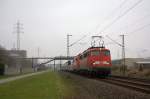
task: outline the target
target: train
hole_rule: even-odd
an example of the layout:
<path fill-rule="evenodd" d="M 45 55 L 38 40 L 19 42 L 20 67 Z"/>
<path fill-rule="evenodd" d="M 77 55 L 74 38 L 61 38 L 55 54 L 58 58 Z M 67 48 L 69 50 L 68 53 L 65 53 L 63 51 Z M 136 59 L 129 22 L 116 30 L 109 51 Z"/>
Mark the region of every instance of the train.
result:
<path fill-rule="evenodd" d="M 75 56 L 72 62 L 68 62 L 70 63 L 63 69 L 70 71 L 78 73 L 82 73 L 90 75 L 105 76 L 109 76 L 111 73 L 111 65 L 112 67 L 111 57 L 110 50 L 104 47 L 106 46 L 103 45 L 101 46 L 92 46 L 87 49 L 81 53 Z"/>

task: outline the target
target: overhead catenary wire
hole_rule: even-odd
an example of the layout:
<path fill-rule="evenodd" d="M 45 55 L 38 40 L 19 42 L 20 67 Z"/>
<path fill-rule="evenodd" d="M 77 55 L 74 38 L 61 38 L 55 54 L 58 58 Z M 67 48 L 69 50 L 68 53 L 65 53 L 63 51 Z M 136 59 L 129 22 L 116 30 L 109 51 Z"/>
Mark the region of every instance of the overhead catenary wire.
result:
<path fill-rule="evenodd" d="M 150 26 L 150 22 L 149 24 L 147 24 L 137 29 L 136 29 L 131 32 L 130 31 L 130 35 L 132 35 L 138 31 L 142 30 L 149 26 Z"/>
<path fill-rule="evenodd" d="M 109 15 L 108 14 L 106 18 L 104 18 L 104 21 L 103 21 L 99 24 L 96 26 L 96 31 L 103 23 L 104 25 L 104 22 L 110 18 L 111 15 L 111 19 L 116 12 L 117 14 L 117 9 L 119 11 L 126 3 L 128 0 L 124 0 L 121 4 L 114 9 L 113 10 Z"/>
<path fill-rule="evenodd" d="M 124 0 L 123 2 L 110 13 L 100 25 L 99 23 L 96 27 L 96 31 L 97 29 L 97 28 L 105 22 L 105 20 L 106 20 L 111 16 L 112 18 L 112 14 L 116 13 L 116 10 L 119 10 L 122 6 L 123 8 L 123 6 L 127 1 L 128 0 Z M 89 33 L 83 36 L 79 39 L 71 44 L 70 43 L 70 47 L 76 44 L 80 41 L 87 37 L 89 37 L 87 36 L 92 34 L 92 32 L 89 32 Z"/>
<path fill-rule="evenodd" d="M 120 15 L 116 18 L 110 23 L 107 25 L 102 29 L 101 30 L 97 35 L 98 35 L 103 32 L 111 26 L 121 18 L 124 16 L 134 8 L 144 0 L 140 0 L 135 3 L 122 14 Z"/>
<path fill-rule="evenodd" d="M 144 29 L 149 26 L 150 26 L 150 22 L 149 24 L 147 24 L 141 27 L 136 29 L 131 32 L 128 33 L 130 33 L 129 36 L 133 35 L 135 33 Z M 120 46 L 123 46 L 115 40 L 111 38 L 109 37 L 111 36 L 106 35 L 107 38 L 113 42 L 106 43 L 108 44 L 112 44 L 114 42 L 116 44 Z"/>
<path fill-rule="evenodd" d="M 105 36 L 116 44 L 122 47 L 123 47 L 123 45 L 119 43 L 115 40 L 114 40 L 107 35 Z"/>
<path fill-rule="evenodd" d="M 113 42 L 109 42 L 109 43 L 105 45 L 112 44 L 116 44 L 120 46 L 121 47 L 123 46 L 118 42 L 116 42 L 118 41 L 113 39 L 107 35 L 106 37 Z M 132 50 L 132 53 L 138 54 L 134 52 L 137 52 L 134 50 L 133 52 L 133 48 L 131 51 L 131 48 L 125 48 L 126 51 L 131 52 Z M 150 24 L 149 25 L 150 27 Z"/>
<path fill-rule="evenodd" d="M 121 47 L 122 47 L 122 43 L 121 45 L 117 40 L 112 39 L 111 37 L 107 36 L 108 39 L 112 41 L 113 42 L 106 43 L 106 45 L 113 44 L 113 45 L 116 44 Z M 132 48 L 128 49 L 130 48 L 125 48 L 125 50 L 134 52 L 136 52 L 130 49 Z"/>
<path fill-rule="evenodd" d="M 133 32 L 128 32 L 130 33 L 129 36 L 133 35 L 135 33 L 144 29 L 149 26 L 150 26 L 150 22 L 149 24 L 147 24 L 139 28 L 132 31 Z M 112 44 L 114 43 L 120 46 L 123 46 L 115 40 L 111 38 L 107 35 L 106 36 L 107 38 L 113 42 L 106 43 L 105 45 Z"/>
<path fill-rule="evenodd" d="M 131 32 L 134 33 L 135 33 L 135 32 L 143 29 L 149 26 L 150 26 L 150 24 L 147 24 Z M 134 4 L 135 5 L 131 7 L 130 10 L 126 10 L 126 12 L 128 12 L 134 8 L 137 7 L 135 6 L 142 2 L 142 0 L 139 0 L 138 2 Z M 112 39 L 107 35 L 106 37 L 110 39 L 111 41 L 116 42 L 114 43 L 120 46 L 123 47 L 125 46 Z M 113 23 L 117 21 L 117 19 L 113 21 L 111 21 L 113 22 L 108 25 L 106 25 L 108 26 L 104 28 L 103 31 L 108 28 L 112 25 L 115 24 Z M 119 18 L 119 19 L 125 15 L 127 13 L 124 14 L 117 18 Z M 122 36 L 124 36 L 123 34 Z M 124 57 L 123 59 L 125 59 Z M 124 48 L 124 50 L 125 50 L 125 49 Z M 124 61 L 124 63 L 125 63 L 125 62 Z"/>
<path fill-rule="evenodd" d="M 135 3 L 122 14 L 120 15 L 114 20 L 109 24 L 103 28 L 100 32 L 101 34 L 101 32 L 106 30 L 107 29 L 111 26 L 121 18 L 124 16 L 134 8 L 140 3 L 144 0 L 140 0 Z M 76 44 L 80 41 L 82 40 L 92 33 L 93 32 L 89 33 L 87 34 L 89 35 L 85 35 L 83 36 L 79 39 L 71 44 L 70 43 L 70 47 Z M 97 36 L 99 34 L 98 32 Z"/>
<path fill-rule="evenodd" d="M 86 35 L 85 35 L 79 39 L 68 46 L 70 47 L 76 44 L 84 38 L 88 36 Z"/>
<path fill-rule="evenodd" d="M 138 19 L 133 21 L 133 22 L 122 27 L 117 30 L 123 30 L 123 29 L 131 26 L 132 27 L 138 24 L 140 23 L 138 22 L 143 22 L 144 20 L 149 18 L 150 16 L 150 14 L 146 14 L 148 15 L 145 15 Z"/>
<path fill-rule="evenodd" d="M 107 29 L 111 26 L 121 18 L 124 16 L 134 8 L 144 0 L 139 0 L 135 3 L 122 14 L 120 15 L 116 18 L 109 24 L 107 25 L 97 34 L 95 35 L 98 35 Z M 107 36 L 109 34 L 108 32 Z"/>

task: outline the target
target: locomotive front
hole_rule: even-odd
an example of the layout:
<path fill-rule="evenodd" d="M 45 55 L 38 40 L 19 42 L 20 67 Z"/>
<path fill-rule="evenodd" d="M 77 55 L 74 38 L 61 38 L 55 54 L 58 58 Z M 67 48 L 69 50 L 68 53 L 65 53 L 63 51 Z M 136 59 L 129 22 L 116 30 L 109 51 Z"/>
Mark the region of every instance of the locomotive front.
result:
<path fill-rule="evenodd" d="M 90 71 L 97 73 L 95 74 L 104 75 L 109 75 L 111 72 L 111 64 L 112 66 L 111 59 L 110 50 L 103 48 L 90 48 L 89 51 L 90 49 L 90 54 L 87 61 L 89 62 L 87 62 L 89 67 L 90 67 Z"/>

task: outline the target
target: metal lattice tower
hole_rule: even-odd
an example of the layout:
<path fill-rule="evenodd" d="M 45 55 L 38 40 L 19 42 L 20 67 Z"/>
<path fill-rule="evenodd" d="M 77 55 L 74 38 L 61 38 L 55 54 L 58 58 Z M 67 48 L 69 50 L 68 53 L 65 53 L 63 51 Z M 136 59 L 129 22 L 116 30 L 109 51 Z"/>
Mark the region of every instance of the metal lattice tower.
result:
<path fill-rule="evenodd" d="M 69 49 L 70 45 L 69 41 L 69 37 L 73 35 L 71 35 L 67 34 L 67 56 L 68 58 L 70 54 Z"/>
<path fill-rule="evenodd" d="M 120 35 L 122 38 L 122 64 L 123 74 L 125 75 L 126 70 L 125 59 L 125 41 L 124 36 L 126 35 Z"/>
<path fill-rule="evenodd" d="M 15 33 L 17 33 L 17 50 L 20 50 L 20 33 L 23 33 L 22 29 L 24 28 L 22 28 L 23 24 L 21 24 L 18 20 L 16 24 L 16 29 Z"/>

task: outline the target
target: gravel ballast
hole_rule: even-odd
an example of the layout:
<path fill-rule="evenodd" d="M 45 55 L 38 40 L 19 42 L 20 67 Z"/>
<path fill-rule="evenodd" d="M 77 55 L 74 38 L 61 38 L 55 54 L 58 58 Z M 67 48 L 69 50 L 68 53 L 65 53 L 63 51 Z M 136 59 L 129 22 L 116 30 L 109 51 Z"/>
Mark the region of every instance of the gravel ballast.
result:
<path fill-rule="evenodd" d="M 107 83 L 100 81 L 95 80 L 83 77 L 82 77 L 78 75 L 73 74 L 65 72 L 60 72 L 60 75 L 65 78 L 70 80 L 71 88 L 72 86 L 74 93 L 73 91 L 73 95 L 71 97 L 67 97 L 65 98 L 64 96 L 64 99 L 94 99 L 150 99 L 150 95 L 139 92 L 129 89 L 115 85 Z"/>

